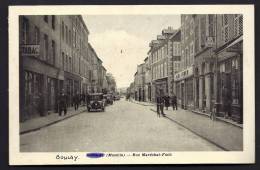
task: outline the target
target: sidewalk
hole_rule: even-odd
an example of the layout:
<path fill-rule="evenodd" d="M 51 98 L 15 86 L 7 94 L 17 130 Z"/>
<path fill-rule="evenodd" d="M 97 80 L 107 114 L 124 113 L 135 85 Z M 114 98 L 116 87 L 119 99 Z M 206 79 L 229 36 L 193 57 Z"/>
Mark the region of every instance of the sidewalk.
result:
<path fill-rule="evenodd" d="M 201 137 L 220 147 L 225 150 L 230 151 L 239 151 L 243 150 L 243 128 L 239 127 L 227 122 L 220 119 L 213 121 L 207 116 L 201 114 L 197 114 L 187 110 L 179 109 L 177 111 L 173 111 L 171 106 L 170 108 L 169 106 L 169 110 L 165 110 L 166 118 L 180 125 L 196 134 Z M 156 108 L 154 104 L 152 107 L 148 107 L 153 111 L 156 112 Z M 140 103 L 136 101 L 133 103 L 135 103 L 139 104 Z"/>
<path fill-rule="evenodd" d="M 51 113 L 48 115 L 47 116 L 34 118 L 20 123 L 20 134 L 23 134 L 38 130 L 44 127 L 46 127 L 61 121 L 77 115 L 85 111 L 86 111 L 86 106 L 80 106 L 78 110 L 76 111 L 75 112 L 74 107 L 69 107 L 67 111 L 67 115 L 65 116 L 59 116 L 59 114 L 57 113 Z M 65 112 L 61 113 L 64 114 L 64 113 Z"/>

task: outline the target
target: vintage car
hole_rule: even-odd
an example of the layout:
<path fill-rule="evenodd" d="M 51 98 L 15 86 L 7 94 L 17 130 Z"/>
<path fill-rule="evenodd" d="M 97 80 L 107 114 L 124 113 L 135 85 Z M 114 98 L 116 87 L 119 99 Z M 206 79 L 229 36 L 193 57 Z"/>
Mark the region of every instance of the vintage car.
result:
<path fill-rule="evenodd" d="M 116 100 L 120 100 L 120 95 L 115 95 L 114 98 Z"/>
<path fill-rule="evenodd" d="M 89 112 L 92 111 L 100 110 L 101 111 L 105 111 L 105 101 L 103 97 L 103 93 L 91 93 L 93 94 L 89 94 L 88 97 L 87 109 Z"/>
<path fill-rule="evenodd" d="M 113 102 L 113 98 L 112 94 L 109 93 L 109 94 L 104 95 L 105 100 L 106 104 L 106 105 L 111 104 L 112 106 Z"/>

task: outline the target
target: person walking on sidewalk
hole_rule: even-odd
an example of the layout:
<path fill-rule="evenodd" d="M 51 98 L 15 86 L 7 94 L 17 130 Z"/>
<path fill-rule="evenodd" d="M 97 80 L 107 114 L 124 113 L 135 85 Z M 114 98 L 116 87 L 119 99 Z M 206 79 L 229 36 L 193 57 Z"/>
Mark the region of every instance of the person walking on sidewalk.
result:
<path fill-rule="evenodd" d="M 175 94 L 173 94 L 172 99 L 172 105 L 174 111 L 176 109 L 177 111 L 177 98 Z"/>
<path fill-rule="evenodd" d="M 170 98 L 167 94 L 165 97 L 164 95 L 164 101 L 166 109 L 167 111 L 168 109 L 168 108 L 170 105 Z"/>
<path fill-rule="evenodd" d="M 158 97 L 157 95 L 156 99 L 157 109 L 157 116 L 160 117 L 160 102 L 161 104 L 160 100 L 161 100 L 159 95 Z"/>
<path fill-rule="evenodd" d="M 162 96 L 163 96 L 161 91 L 160 93 L 156 99 L 157 107 L 157 114 L 159 118 L 161 116 L 159 115 L 165 116 L 164 111 L 164 100 Z"/>
<path fill-rule="evenodd" d="M 78 92 L 73 96 L 73 102 L 75 110 L 78 110 L 79 105 L 80 101 L 80 96 Z"/>
<path fill-rule="evenodd" d="M 59 116 L 62 116 L 62 111 L 64 111 L 64 117 L 67 113 L 67 96 L 64 91 L 64 90 L 63 88 L 59 96 Z"/>

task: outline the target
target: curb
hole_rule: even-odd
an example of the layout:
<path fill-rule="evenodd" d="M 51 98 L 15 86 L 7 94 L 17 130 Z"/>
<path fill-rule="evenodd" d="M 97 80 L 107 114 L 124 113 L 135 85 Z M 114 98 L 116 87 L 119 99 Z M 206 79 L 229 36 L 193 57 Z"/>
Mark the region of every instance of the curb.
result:
<path fill-rule="evenodd" d="M 213 143 L 211 144 L 215 145 L 225 151 L 229 151 L 230 150 L 226 148 L 207 138 L 191 129 L 177 121 L 171 118 L 166 115 L 165 118 L 166 118 L 174 122 L 184 128 L 198 136 L 202 138 L 210 143 Z M 150 109 L 151 111 L 156 112 L 155 110 L 151 109 Z"/>
<path fill-rule="evenodd" d="M 19 133 L 21 135 L 35 131 L 36 131 L 49 126 L 57 123 L 62 121 L 73 117 L 82 113 L 86 111 L 87 110 L 83 110 L 79 112 L 69 116 L 65 117 L 62 119 L 56 120 L 52 122 L 46 124 L 42 126 L 35 128 L 23 131 Z"/>
<path fill-rule="evenodd" d="M 220 117 L 216 117 L 217 120 L 220 121 L 221 121 L 228 124 L 238 127 L 242 129 L 243 129 L 243 126 L 240 125 L 233 122 L 232 122 Z M 192 112 L 197 114 L 209 117 L 211 116 L 209 115 L 208 114 L 193 110 L 192 111 Z"/>

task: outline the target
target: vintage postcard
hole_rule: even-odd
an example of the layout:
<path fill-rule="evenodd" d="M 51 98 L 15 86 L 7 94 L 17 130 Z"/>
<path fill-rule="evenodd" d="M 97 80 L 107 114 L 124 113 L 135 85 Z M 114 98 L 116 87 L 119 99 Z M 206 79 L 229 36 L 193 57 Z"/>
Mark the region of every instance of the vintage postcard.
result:
<path fill-rule="evenodd" d="M 122 6 L 88 5 L 83 6 L 9 6 L 9 165 L 118 164 L 176 164 L 255 163 L 255 149 L 254 48 L 254 5 L 128 5 Z"/>

